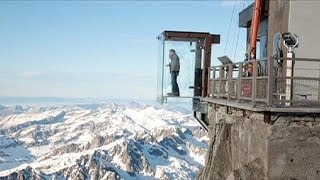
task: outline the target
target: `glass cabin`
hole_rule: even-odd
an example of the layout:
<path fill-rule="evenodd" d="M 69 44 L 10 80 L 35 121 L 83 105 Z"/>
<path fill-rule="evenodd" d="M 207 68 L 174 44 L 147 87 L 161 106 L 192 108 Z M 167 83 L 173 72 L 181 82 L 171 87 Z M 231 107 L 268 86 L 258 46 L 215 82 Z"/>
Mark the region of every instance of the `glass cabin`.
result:
<path fill-rule="evenodd" d="M 209 33 L 199 32 L 165 31 L 158 36 L 159 45 L 158 50 L 159 54 L 158 61 L 158 71 L 157 94 L 157 101 L 162 104 L 167 102 L 169 98 L 191 98 L 202 96 L 206 96 L 208 85 L 208 69 L 211 63 L 211 45 L 220 43 L 220 35 L 213 35 Z M 171 96 L 172 88 L 170 68 L 168 65 L 171 61 L 169 57 L 169 50 L 174 49 L 180 61 L 180 70 L 177 79 L 178 87 L 179 85 L 180 96 Z"/>

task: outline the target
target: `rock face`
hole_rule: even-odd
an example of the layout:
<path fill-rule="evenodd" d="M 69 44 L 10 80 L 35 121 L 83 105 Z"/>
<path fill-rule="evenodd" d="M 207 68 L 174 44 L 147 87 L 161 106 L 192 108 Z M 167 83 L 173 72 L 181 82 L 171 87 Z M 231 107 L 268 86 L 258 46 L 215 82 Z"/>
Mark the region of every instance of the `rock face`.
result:
<path fill-rule="evenodd" d="M 197 121 L 183 111 L 133 103 L 128 105 L 107 104 L 52 107 L 0 107 L 0 179 L 75 179 L 80 180 L 91 179 L 95 180 L 103 179 L 195 179 L 198 171 L 204 165 L 205 153 L 208 146 L 208 136 L 199 126 Z"/>
<path fill-rule="evenodd" d="M 271 123 L 264 122 L 264 113 L 255 113 L 238 110 L 227 111 L 226 107 L 223 106 L 216 109 L 211 108 L 209 112 L 210 116 L 210 140 L 209 147 L 206 158 L 206 165 L 199 173 L 197 178 L 200 180 L 225 179 L 232 180 L 240 179 L 247 180 L 272 179 L 270 180 L 295 179 L 320 179 L 320 118 L 316 115 L 297 115 L 275 114 L 271 115 Z"/>
<path fill-rule="evenodd" d="M 286 116 L 278 118 L 274 125 L 269 128 L 270 138 L 269 136 L 268 147 L 269 154 L 268 158 L 269 166 L 269 173 L 272 178 L 277 178 L 288 177 L 294 179 L 320 179 L 320 118 L 307 116 Z"/>

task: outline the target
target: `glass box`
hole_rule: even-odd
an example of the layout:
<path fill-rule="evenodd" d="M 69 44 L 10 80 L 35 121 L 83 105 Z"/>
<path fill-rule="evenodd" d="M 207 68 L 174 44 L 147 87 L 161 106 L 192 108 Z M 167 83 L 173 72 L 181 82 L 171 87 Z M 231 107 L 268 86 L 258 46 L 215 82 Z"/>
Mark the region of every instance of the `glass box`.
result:
<path fill-rule="evenodd" d="M 157 101 L 161 103 L 161 104 L 166 103 L 169 98 L 175 98 L 194 99 L 194 97 L 207 96 L 208 84 L 208 76 L 211 59 L 211 48 L 212 44 L 220 44 L 220 35 L 213 35 L 209 33 L 201 32 L 166 31 L 165 31 L 160 35 L 158 37 L 158 77 L 157 82 Z M 173 89 L 172 78 L 172 74 L 170 71 L 169 63 L 171 62 L 171 58 L 169 56 L 169 52 L 173 49 L 179 58 L 180 66 L 179 74 L 177 77 L 177 82 L 180 92 L 179 96 L 175 96 L 172 93 Z"/>

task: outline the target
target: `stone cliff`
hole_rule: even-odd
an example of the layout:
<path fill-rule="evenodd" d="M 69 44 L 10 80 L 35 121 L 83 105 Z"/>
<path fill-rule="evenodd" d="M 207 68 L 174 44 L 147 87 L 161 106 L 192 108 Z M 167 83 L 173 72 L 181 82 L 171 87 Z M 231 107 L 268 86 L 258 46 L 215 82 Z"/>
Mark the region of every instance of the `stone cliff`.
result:
<path fill-rule="evenodd" d="M 224 106 L 209 109 L 210 128 L 209 132 L 210 140 L 209 148 L 207 154 L 205 167 L 200 172 L 197 178 L 200 180 L 218 180 L 223 179 L 232 180 L 236 179 L 247 180 L 257 180 L 261 179 L 280 180 L 285 179 L 292 180 L 296 179 L 301 180 L 307 179 L 312 180 L 320 179 L 320 115 L 312 114 L 274 114 L 268 115 L 271 121 L 265 122 L 266 113 L 254 113 L 249 111 L 239 110 L 231 110 Z"/>

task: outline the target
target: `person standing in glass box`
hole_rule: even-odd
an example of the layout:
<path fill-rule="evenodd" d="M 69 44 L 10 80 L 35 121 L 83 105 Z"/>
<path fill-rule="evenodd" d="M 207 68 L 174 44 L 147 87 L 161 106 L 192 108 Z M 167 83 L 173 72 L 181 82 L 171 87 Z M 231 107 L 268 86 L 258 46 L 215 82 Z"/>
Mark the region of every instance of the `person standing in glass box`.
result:
<path fill-rule="evenodd" d="M 169 53 L 169 57 L 171 61 L 167 66 L 169 66 L 170 70 L 171 78 L 172 92 L 167 94 L 169 95 L 167 96 L 180 96 L 179 87 L 177 81 L 177 77 L 179 74 L 180 69 L 180 65 L 179 58 L 174 49 L 170 49 Z"/>

